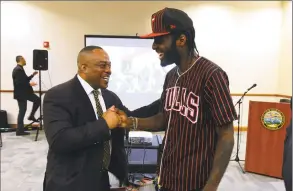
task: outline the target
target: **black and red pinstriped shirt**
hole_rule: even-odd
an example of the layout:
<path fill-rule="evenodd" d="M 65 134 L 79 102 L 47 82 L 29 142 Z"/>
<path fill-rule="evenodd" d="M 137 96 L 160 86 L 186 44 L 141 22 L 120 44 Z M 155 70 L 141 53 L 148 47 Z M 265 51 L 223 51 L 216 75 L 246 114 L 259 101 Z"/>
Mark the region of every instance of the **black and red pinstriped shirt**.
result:
<path fill-rule="evenodd" d="M 177 71 L 177 67 L 173 68 L 166 76 L 162 98 L 162 107 L 167 127 L 165 134 L 165 146 L 162 157 L 162 161 L 160 171 L 160 185 L 168 190 L 177 191 L 187 191 L 195 189 L 202 189 L 206 183 L 212 168 L 215 152 L 217 139 L 216 128 L 232 122 L 237 118 L 236 112 L 230 94 L 228 77 L 224 71 L 217 65 L 203 57 L 200 57 L 195 64 L 191 66 L 188 70 L 179 76 Z"/>

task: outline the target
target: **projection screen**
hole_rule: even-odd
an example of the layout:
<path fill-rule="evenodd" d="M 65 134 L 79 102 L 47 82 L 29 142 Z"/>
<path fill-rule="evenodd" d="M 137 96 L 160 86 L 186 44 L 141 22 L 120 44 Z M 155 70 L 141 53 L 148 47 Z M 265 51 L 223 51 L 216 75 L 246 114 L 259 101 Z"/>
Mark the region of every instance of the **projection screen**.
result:
<path fill-rule="evenodd" d="M 158 55 L 152 48 L 153 39 L 141 39 L 137 37 L 123 36 L 111 36 L 89 35 L 85 35 L 85 46 L 96 45 L 101 47 L 108 52 L 112 65 L 112 73 L 109 84 L 108 89 L 117 94 L 125 106 L 131 110 L 147 105 L 158 99 L 161 95 L 164 81 L 167 72 L 176 65 L 172 65 L 165 67 L 161 67 Z"/>

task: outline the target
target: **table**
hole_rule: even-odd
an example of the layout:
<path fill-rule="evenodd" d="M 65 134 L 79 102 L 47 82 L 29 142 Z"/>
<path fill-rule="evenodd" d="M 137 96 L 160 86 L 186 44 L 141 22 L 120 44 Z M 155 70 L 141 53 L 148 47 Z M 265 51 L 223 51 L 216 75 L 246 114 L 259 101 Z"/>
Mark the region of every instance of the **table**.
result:
<path fill-rule="evenodd" d="M 160 135 L 153 135 L 152 143 L 150 144 L 131 144 L 126 141 L 124 143 L 127 155 L 128 155 L 128 159 L 129 165 L 128 163 L 129 172 L 132 173 L 140 172 L 141 173 L 156 173 L 159 160 L 160 156 L 160 147 L 162 143 L 162 139 Z"/>

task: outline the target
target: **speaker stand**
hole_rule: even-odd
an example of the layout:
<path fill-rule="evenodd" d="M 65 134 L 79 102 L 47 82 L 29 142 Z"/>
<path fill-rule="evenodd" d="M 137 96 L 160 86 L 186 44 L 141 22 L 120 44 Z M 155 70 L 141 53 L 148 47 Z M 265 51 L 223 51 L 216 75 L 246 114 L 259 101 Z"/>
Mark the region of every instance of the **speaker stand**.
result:
<path fill-rule="evenodd" d="M 1 148 L 3 144 L 2 139 L 2 132 L 0 130 L 0 146 Z"/>
<path fill-rule="evenodd" d="M 37 129 L 36 135 L 35 137 L 35 141 L 37 141 L 39 133 L 40 132 L 38 131 L 43 129 L 43 123 L 42 108 L 42 98 L 41 83 L 41 70 L 39 70 L 39 89 L 40 105 L 39 109 L 40 113 L 40 117 L 38 119 L 40 125 Z"/>
<path fill-rule="evenodd" d="M 40 118 L 38 118 L 37 121 L 33 121 L 30 123 L 24 126 L 24 130 L 26 130 L 24 131 L 31 130 L 39 128 L 37 126 L 33 126 L 34 123 L 39 123 Z"/>

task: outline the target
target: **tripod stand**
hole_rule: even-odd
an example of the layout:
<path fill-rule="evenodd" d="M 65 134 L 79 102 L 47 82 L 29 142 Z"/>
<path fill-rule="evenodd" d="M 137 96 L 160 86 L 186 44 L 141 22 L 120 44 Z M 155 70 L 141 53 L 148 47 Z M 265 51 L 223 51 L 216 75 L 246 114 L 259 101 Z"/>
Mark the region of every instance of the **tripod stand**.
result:
<path fill-rule="evenodd" d="M 239 139 L 240 133 L 240 111 L 241 103 L 243 103 L 242 101 L 245 94 L 243 94 L 243 96 L 239 99 L 235 105 L 235 106 L 238 105 L 238 109 L 237 124 L 238 124 L 237 129 L 237 140 L 236 151 L 236 155 L 234 160 L 230 160 L 232 161 L 236 161 L 238 163 L 240 168 L 243 173 L 245 173 L 245 172 L 241 165 L 240 166 L 240 161 L 244 161 L 245 160 L 240 160 L 239 158 L 240 142 L 240 137 Z"/>
<path fill-rule="evenodd" d="M 240 112 L 241 104 L 243 103 L 243 99 L 244 97 L 247 93 L 249 91 L 253 88 L 256 87 L 256 84 L 255 84 L 252 86 L 245 92 L 244 93 L 241 97 L 237 102 L 235 105 L 236 107 L 238 104 L 238 108 L 237 125 L 238 125 L 237 128 L 237 140 L 236 151 L 236 155 L 234 160 L 229 160 L 231 161 L 235 161 L 239 164 L 239 168 L 240 167 L 242 172 L 245 173 L 245 172 L 241 165 L 240 166 L 240 161 L 244 161 L 245 160 L 240 160 L 239 158 L 240 142 L 240 115 L 241 117 Z"/>
<path fill-rule="evenodd" d="M 39 109 L 40 113 L 40 117 L 38 119 L 40 125 L 37 129 L 36 135 L 35 137 L 35 141 L 37 141 L 39 133 L 39 130 L 42 130 L 43 126 L 42 121 L 43 117 L 42 116 L 42 98 L 41 83 L 41 70 L 39 70 L 39 89 L 40 105 Z"/>
<path fill-rule="evenodd" d="M 42 98 L 41 77 L 41 70 L 48 70 L 48 51 L 46 50 L 40 50 L 34 49 L 33 52 L 33 66 L 34 70 L 38 70 L 39 72 L 39 91 L 40 105 L 39 109 L 40 113 L 40 116 L 38 120 L 40 123 L 40 125 L 38 129 L 37 127 L 36 138 L 35 136 L 35 141 L 37 141 L 39 133 L 40 132 L 38 131 L 43 129 L 43 125 L 42 104 Z"/>
<path fill-rule="evenodd" d="M 30 123 L 24 126 L 25 131 L 26 130 L 29 130 L 29 128 L 33 129 L 33 124 L 37 122 L 39 122 L 40 118 L 37 118 L 39 119 L 35 119 L 38 121 L 33 121 Z"/>

